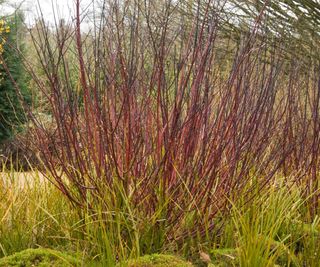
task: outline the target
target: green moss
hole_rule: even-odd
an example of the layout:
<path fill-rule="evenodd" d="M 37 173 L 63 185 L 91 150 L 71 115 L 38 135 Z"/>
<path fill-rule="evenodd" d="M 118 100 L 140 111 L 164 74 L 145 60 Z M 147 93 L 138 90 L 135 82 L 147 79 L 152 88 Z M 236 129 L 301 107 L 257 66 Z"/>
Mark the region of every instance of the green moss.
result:
<path fill-rule="evenodd" d="M 152 254 L 153 255 L 148 255 L 141 257 L 137 259 L 131 260 L 125 264 L 126 266 L 131 267 L 189 267 L 193 266 L 192 264 L 186 261 L 185 261 L 178 257 L 170 255 Z"/>
<path fill-rule="evenodd" d="M 237 251 L 234 249 L 230 249 L 227 248 L 223 249 L 216 249 L 212 251 L 212 261 L 213 261 L 211 265 L 213 267 L 221 267 L 238 266 Z M 209 266 L 207 267 L 210 267 L 210 263 Z"/>
<path fill-rule="evenodd" d="M 0 259 L 0 267 L 7 267 L 11 266 L 22 267 L 45 267 L 50 266 L 54 267 L 73 266 L 77 266 L 79 263 L 75 258 L 71 256 L 55 250 L 39 248 L 40 249 L 28 249 Z"/>

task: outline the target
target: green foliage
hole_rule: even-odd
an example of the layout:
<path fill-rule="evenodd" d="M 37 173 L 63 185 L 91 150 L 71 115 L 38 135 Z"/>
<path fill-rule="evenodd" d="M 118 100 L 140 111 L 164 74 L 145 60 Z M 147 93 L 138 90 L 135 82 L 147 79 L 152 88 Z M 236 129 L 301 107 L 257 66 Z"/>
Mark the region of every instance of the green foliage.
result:
<path fill-rule="evenodd" d="M 10 267 L 8 266 L 17 267 L 23 266 L 26 267 L 46 267 L 50 266 L 54 267 L 54 266 L 58 267 L 69 266 L 77 266 L 79 263 L 75 258 L 67 254 L 55 250 L 40 248 L 36 249 L 29 249 L 19 252 L 7 257 L 0 259 L 0 267 Z"/>
<path fill-rule="evenodd" d="M 24 49 L 20 39 L 22 36 L 21 32 L 22 28 L 22 20 L 20 15 L 17 14 L 6 19 L 6 23 L 10 26 L 10 33 L 6 34 L 6 41 L 4 45 L 4 51 L 2 55 L 4 64 L 0 64 L 0 71 L 2 80 L 0 84 L 0 142 L 1 142 L 10 137 L 17 128 L 20 125 L 25 122 L 26 118 L 23 111 L 22 101 L 26 103 L 30 103 L 26 81 L 26 74 L 25 74 L 20 53 Z M 6 71 L 9 70 L 10 74 Z"/>

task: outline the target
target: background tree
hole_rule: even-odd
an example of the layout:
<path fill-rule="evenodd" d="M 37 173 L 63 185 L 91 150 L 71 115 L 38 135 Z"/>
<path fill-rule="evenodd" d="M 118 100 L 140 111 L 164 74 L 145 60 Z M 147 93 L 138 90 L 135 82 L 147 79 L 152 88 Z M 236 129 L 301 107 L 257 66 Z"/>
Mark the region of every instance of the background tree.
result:
<path fill-rule="evenodd" d="M 315 0 L 281 0 L 277 1 L 255 0 L 228 0 L 228 5 L 226 5 L 225 12 L 233 16 L 233 21 L 237 21 L 237 26 L 243 25 L 253 22 L 259 13 L 263 12 L 264 30 L 272 40 L 278 39 L 280 42 L 284 52 L 287 54 L 294 54 L 296 58 L 299 55 L 299 60 L 309 64 L 310 60 L 319 60 L 319 49 L 320 33 L 319 29 L 320 17 L 320 2 Z"/>
<path fill-rule="evenodd" d="M 13 135 L 14 131 L 18 129 L 26 120 L 20 98 L 18 97 L 17 90 L 17 85 L 20 89 L 23 97 L 28 104 L 29 99 L 26 81 L 26 75 L 23 69 L 22 59 L 20 53 L 23 49 L 23 47 L 20 40 L 22 35 L 22 18 L 21 14 L 17 13 L 16 14 L 2 19 L 2 32 L 0 35 L 0 41 L 2 45 L 2 49 L 0 69 L 1 78 L 0 87 L 0 143 L 4 141 Z"/>

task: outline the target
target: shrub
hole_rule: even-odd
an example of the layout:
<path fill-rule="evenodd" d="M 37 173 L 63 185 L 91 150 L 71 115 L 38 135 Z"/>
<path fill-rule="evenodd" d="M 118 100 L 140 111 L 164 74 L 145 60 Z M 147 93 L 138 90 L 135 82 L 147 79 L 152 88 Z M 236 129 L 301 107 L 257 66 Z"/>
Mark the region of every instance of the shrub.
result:
<path fill-rule="evenodd" d="M 114 32 L 130 32 L 134 27 L 116 22 L 122 5 L 117 5 L 100 15 L 113 18 L 112 25 L 103 25 L 95 30 L 105 37 L 99 40 L 89 33 L 84 41 L 80 26 L 81 20 L 78 1 L 78 14 L 75 29 L 71 26 L 60 28 L 54 33 L 43 24 L 38 24 L 37 35 L 33 34 L 34 45 L 46 74 L 43 81 L 37 84 L 47 98 L 56 128 L 54 137 L 39 121 L 34 121 L 36 128 L 35 144 L 39 149 L 41 158 L 55 179 L 57 186 L 76 206 L 93 210 L 102 203 L 106 211 L 118 209 L 128 204 L 138 213 L 142 213 L 154 223 L 149 232 L 157 231 L 157 245 L 143 244 L 146 248 L 156 249 L 167 237 L 171 240 L 195 235 L 198 229 L 203 236 L 205 225 L 213 228 L 215 215 L 226 207 L 226 198 L 243 187 L 250 171 L 263 157 L 265 165 L 255 169 L 260 173 L 270 172 L 269 180 L 277 169 L 283 153 L 270 140 L 275 132 L 261 125 L 273 124 L 273 110 L 277 69 L 264 63 L 255 65 L 250 62 L 262 61 L 265 54 L 252 52 L 264 48 L 262 44 L 253 41 L 255 34 L 254 30 L 234 59 L 235 68 L 231 69 L 227 81 L 215 75 L 211 68 L 214 64 L 214 50 L 219 29 L 219 20 L 214 8 L 207 6 L 207 16 L 192 16 L 181 31 L 180 25 L 170 24 L 155 36 L 150 29 L 158 25 L 146 26 L 153 23 L 143 9 L 144 17 L 132 17 L 130 12 L 124 14 L 138 29 L 133 32 L 134 40 L 125 35 L 114 35 Z M 66 48 L 75 46 L 79 67 L 77 85 L 70 77 L 69 62 L 74 53 Z M 179 16 L 171 3 L 160 11 L 160 18 Z M 48 139 L 57 153 L 54 158 L 48 144 Z M 183 45 L 177 55 L 172 44 Z M 127 41 L 131 46 L 132 55 L 128 57 Z M 186 225 L 184 231 L 174 231 L 182 224 Z M 131 2 L 133 9 L 144 8 Z M 199 227 L 189 233 L 193 223 Z M 97 55 L 87 45 L 102 53 Z M 267 79 L 259 79 L 262 72 Z M 192 22 L 200 28 L 191 28 Z M 237 134 L 240 129 L 245 129 L 241 135 Z M 150 40 L 147 42 L 137 42 L 142 39 Z M 55 172 L 58 165 L 62 172 Z M 35 82 L 39 78 L 33 75 Z"/>
<path fill-rule="evenodd" d="M 41 79 L 30 69 L 33 79 L 44 96 L 53 119 L 54 133 L 37 120 L 33 120 L 35 127 L 34 143 L 56 186 L 84 216 L 101 214 L 102 230 L 106 235 L 105 240 L 120 244 L 113 257 L 117 258 L 116 253 L 148 254 L 156 252 L 165 245 L 175 244 L 178 248 L 188 245 L 191 238 L 205 238 L 219 223 L 219 215 L 230 211 L 229 199 L 255 190 L 257 194 L 272 180 L 277 172 L 283 172 L 285 176 L 296 175 L 296 181 L 303 177 L 310 192 L 317 189 L 317 167 L 320 162 L 319 113 L 320 99 L 317 64 L 309 66 L 310 72 L 301 69 L 293 57 L 293 64 L 283 57 L 277 40 L 273 43 L 265 42 L 262 12 L 233 52 L 233 62 L 222 74 L 215 60 L 220 38 L 221 23 L 218 8 L 202 1 L 192 1 L 190 10 L 183 12 L 175 6 L 175 1 L 164 1 L 159 5 L 147 0 L 143 6 L 134 1 L 107 5 L 97 17 L 102 18 L 92 33 L 83 33 L 81 29 L 80 1 L 76 0 L 77 13 L 74 25 L 62 25 L 54 32 L 41 21 L 32 35 L 34 46 L 44 73 Z M 70 69 L 76 54 L 78 65 L 75 75 Z M 117 238 L 110 238 L 109 228 L 116 229 Z M 155 13 L 158 19 L 150 19 Z"/>

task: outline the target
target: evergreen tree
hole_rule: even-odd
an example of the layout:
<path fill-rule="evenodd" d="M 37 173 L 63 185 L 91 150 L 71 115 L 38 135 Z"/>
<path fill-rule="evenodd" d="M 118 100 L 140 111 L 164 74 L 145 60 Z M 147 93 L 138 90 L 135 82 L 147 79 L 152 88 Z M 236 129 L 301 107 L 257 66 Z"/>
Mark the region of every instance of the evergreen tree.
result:
<path fill-rule="evenodd" d="M 21 101 L 22 100 L 17 91 L 18 87 L 25 101 L 28 102 L 29 100 L 26 83 L 26 75 L 23 68 L 22 59 L 19 51 L 22 51 L 23 47 L 18 40 L 21 34 L 20 31 L 22 24 L 21 16 L 17 14 L 0 20 L 0 51 L 1 55 L 0 66 L 0 143 L 12 136 L 15 130 L 20 128 L 19 127 L 26 119 L 22 106 Z"/>

